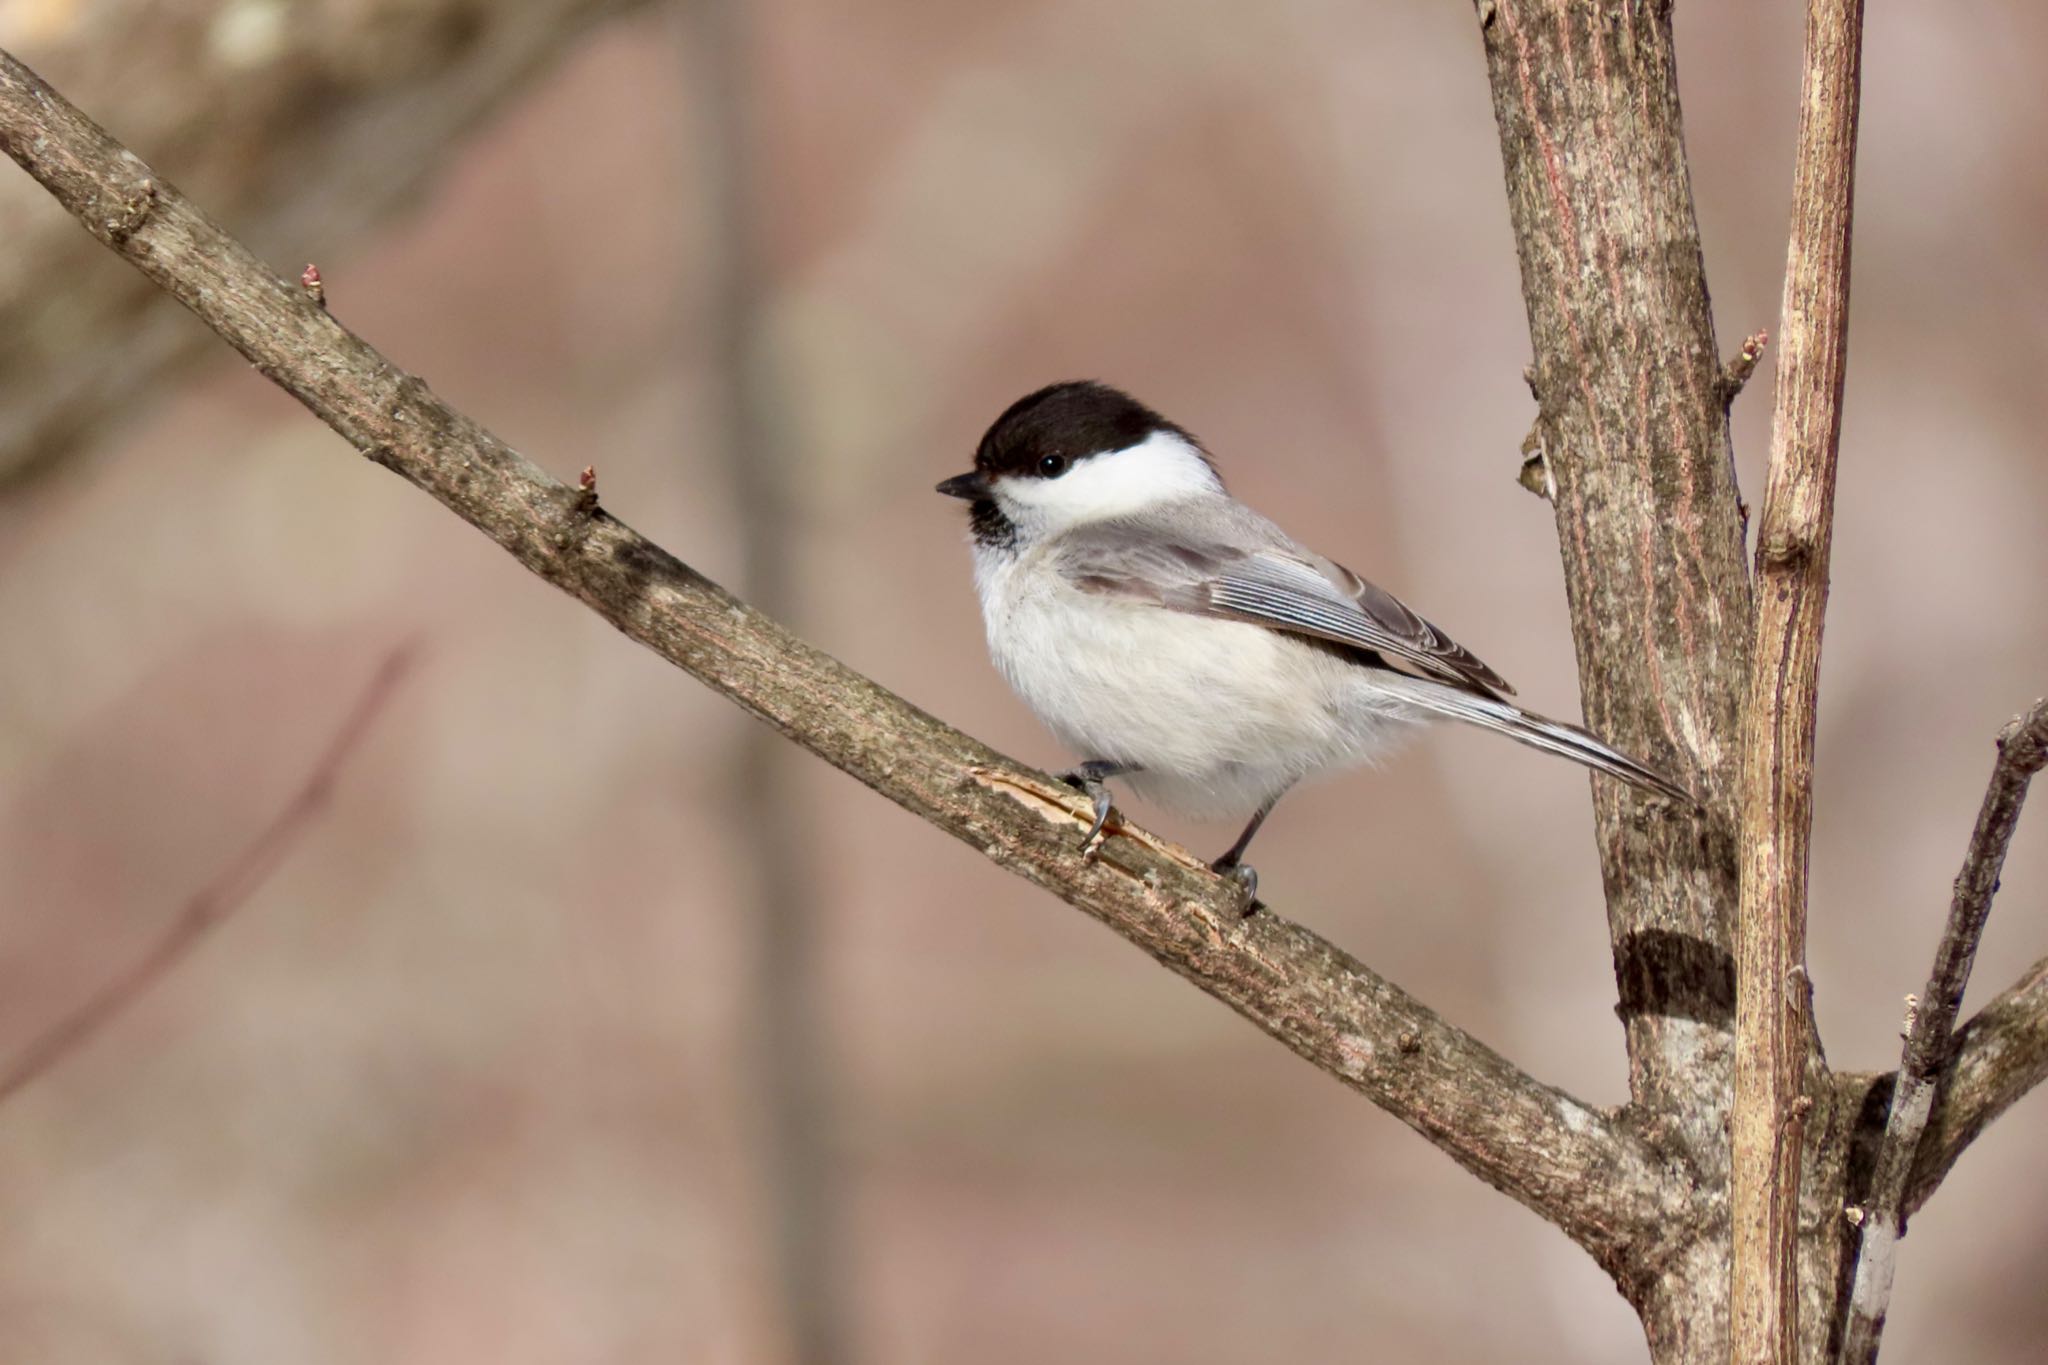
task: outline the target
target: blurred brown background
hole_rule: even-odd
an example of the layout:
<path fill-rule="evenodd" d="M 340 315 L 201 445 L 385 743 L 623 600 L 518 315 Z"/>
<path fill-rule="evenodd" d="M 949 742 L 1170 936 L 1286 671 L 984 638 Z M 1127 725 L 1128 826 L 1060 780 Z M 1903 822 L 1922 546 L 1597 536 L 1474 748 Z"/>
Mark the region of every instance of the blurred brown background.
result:
<path fill-rule="evenodd" d="M 756 741 L 743 715 L 625 641 L 317 424 L 221 348 L 169 398 L 0 497 L 0 1047 L 12 1056 L 148 946 L 288 802 L 384 657 L 413 640 L 419 657 L 274 875 L 182 965 L 62 1065 L 0 1107 L 0 1362 L 366 1362 L 1639 1361 L 1635 1318 L 1581 1253 L 1398 1125 L 1098 928 L 818 764 Z M 1574 672 L 1550 510 L 1516 486 L 1528 349 L 1486 86 L 1467 4 L 770 1 L 716 15 L 656 4 L 593 28 L 451 159 L 409 212 L 320 259 L 336 314 L 559 476 L 594 462 L 610 509 L 742 594 L 754 583 L 816 644 L 1021 758 L 1063 762 L 983 657 L 958 508 L 931 495 L 1009 398 L 1056 377 L 1110 378 L 1197 430 L 1241 495 L 1424 608 L 1552 712 L 1576 713 Z M 1812 942 L 1819 1019 L 1837 1067 L 1895 1065 L 1902 994 L 1919 988 L 2002 720 L 2048 687 L 2048 384 L 2047 18 L 2037 6 L 1983 1 L 1870 16 L 1850 378 L 1821 722 Z M 1544 1078 L 1613 1104 L 1626 1088 L 1583 775 L 1485 736 L 1441 733 L 1388 766 L 1293 796 L 1259 843 L 1266 894 Z M 2036 1094 L 1986 1135 L 1911 1229 L 1886 1359 L 2030 1363 L 2048 1357 L 2048 1097 Z M 1692 163 L 1724 350 L 1777 319 L 1799 36 L 1794 6 L 1684 4 L 1678 29 Z M 1978 972 L 1981 1000 L 2048 948 L 2048 809 L 2022 827 Z M 1761 491 L 1769 363 L 1735 410 L 1744 486 Z M 0 3 L 0 39 L 34 63 L 55 3 Z M 1207 851 L 1231 831 L 1160 825 Z"/>

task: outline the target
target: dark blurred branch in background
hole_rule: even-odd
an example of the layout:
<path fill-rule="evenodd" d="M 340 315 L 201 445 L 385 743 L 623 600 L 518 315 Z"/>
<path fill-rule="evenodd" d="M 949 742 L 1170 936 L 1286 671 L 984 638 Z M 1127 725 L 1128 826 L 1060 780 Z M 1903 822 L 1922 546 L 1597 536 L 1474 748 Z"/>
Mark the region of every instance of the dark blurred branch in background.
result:
<path fill-rule="evenodd" d="M 2041 701 L 2001 731 L 1994 769 L 1953 894 L 1950 912 L 1927 985 L 1918 1000 L 1909 999 L 1905 1044 L 1869 1194 L 1860 1207 L 1860 1237 L 1840 1365 L 1871 1365 L 1876 1359 L 1890 1299 L 1898 1240 L 1902 1233 L 1909 1183 L 1936 1098 L 1953 1055 L 1952 1035 L 2006 857 L 2031 780 L 2048 762 L 2048 700 Z M 1970 1096 L 1951 1093 L 1950 1108 L 1956 1111 Z M 2037 1068 L 2048 1056 L 2048 1050 L 2036 1049 L 2032 1062 Z"/>
<path fill-rule="evenodd" d="M 750 994 L 753 1086 L 763 1138 L 757 1147 L 792 1365 L 829 1365 L 847 1358 L 832 1114 L 826 1077 L 837 1073 L 822 1016 L 827 998 L 820 965 L 818 905 L 824 900 L 812 851 L 817 835 L 802 808 L 795 751 L 767 727 L 748 726 L 737 737 L 729 799 L 721 803 L 730 845 L 751 886 L 736 910 L 751 936 L 755 955 Z M 700 202 L 708 220 L 707 289 L 718 444 L 731 480 L 747 598 L 761 612 L 786 621 L 800 618 L 799 510 L 790 495 L 787 402 L 765 326 L 771 297 L 761 147 L 752 115 L 754 52 L 748 0 L 683 0 L 684 42 L 705 170 Z"/>
<path fill-rule="evenodd" d="M 294 795 L 245 849 L 209 883 L 187 901 L 164 934 L 145 955 L 94 991 L 83 1003 L 35 1038 L 0 1069 L 0 1105 L 82 1047 L 189 955 L 205 936 L 244 906 L 279 867 L 286 856 L 329 807 L 338 778 L 416 660 L 417 648 L 404 644 L 386 656 Z"/>
<path fill-rule="evenodd" d="M 579 30 L 641 0 L 531 0 L 491 6 L 460 0 L 301 6 L 208 0 L 168 5 L 148 0 L 104 0 L 98 4 L 45 5 L 13 24 L 10 38 L 128 136 L 177 161 L 185 184 L 239 224 L 259 253 L 327 261 L 353 247 L 370 227 L 408 206 L 471 129 L 569 51 Z M 206 345 L 156 288 L 130 275 L 92 268 L 92 249 L 24 183 L 0 186 L 0 427 L 0 494 L 63 461 L 111 425 L 134 413 Z"/>
<path fill-rule="evenodd" d="M 1628 1125 L 1534 1079 L 1324 939 L 1267 911 L 1244 919 L 1240 891 L 1186 852 L 1130 826 L 1087 859 L 1078 850 L 1090 809 L 1069 786 L 1007 760 L 799 640 L 597 507 L 594 492 L 558 483 L 394 365 L 269 268 L 11 56 L 0 52 L 0 145 L 103 242 L 184 303 L 249 360 L 367 456 L 428 492 L 534 572 L 804 747 L 918 816 L 1091 915 L 1409 1125 L 1473 1173 L 1556 1224 L 1619 1278 L 1635 1275 L 1646 1246 L 1666 1238 L 1685 1205 L 1686 1179 Z"/>

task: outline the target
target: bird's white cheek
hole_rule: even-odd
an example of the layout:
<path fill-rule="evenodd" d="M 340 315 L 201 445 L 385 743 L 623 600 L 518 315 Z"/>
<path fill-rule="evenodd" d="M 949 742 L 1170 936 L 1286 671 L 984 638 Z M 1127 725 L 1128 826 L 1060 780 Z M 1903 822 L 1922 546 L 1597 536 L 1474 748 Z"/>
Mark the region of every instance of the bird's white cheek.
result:
<path fill-rule="evenodd" d="M 1085 458 L 1055 478 L 998 478 L 993 489 L 999 505 L 1019 527 L 1049 531 L 1140 512 L 1189 497 L 1217 493 L 1222 485 L 1194 445 L 1170 432 L 1158 432 L 1134 446 Z"/>

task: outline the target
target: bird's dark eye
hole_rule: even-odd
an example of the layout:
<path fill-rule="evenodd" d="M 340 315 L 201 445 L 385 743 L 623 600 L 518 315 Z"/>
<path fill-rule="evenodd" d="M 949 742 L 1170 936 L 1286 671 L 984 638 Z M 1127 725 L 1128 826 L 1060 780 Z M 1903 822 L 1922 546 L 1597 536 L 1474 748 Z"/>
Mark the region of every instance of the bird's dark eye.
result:
<path fill-rule="evenodd" d="M 1037 466 L 1039 476 L 1048 478 L 1057 477 L 1065 471 L 1068 465 L 1067 459 L 1063 455 L 1049 454 L 1040 459 Z"/>

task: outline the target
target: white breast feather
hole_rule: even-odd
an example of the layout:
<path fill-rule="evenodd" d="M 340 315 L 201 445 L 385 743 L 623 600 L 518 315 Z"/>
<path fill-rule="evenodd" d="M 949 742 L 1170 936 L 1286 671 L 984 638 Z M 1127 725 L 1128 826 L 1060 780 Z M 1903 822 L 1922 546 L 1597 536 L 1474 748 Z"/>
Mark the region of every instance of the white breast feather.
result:
<path fill-rule="evenodd" d="M 1171 810 L 1201 818 L 1243 817 L 1306 775 L 1382 755 L 1415 715 L 1389 704 L 1365 682 L 1365 671 L 1318 647 L 1259 626 L 1206 618 L 1073 588 L 1042 560 L 1044 547 L 1016 551 L 976 547 L 974 568 L 993 660 L 1014 689 L 1077 759 L 1109 759 L 1142 767 L 1125 780 L 1141 795 Z"/>

